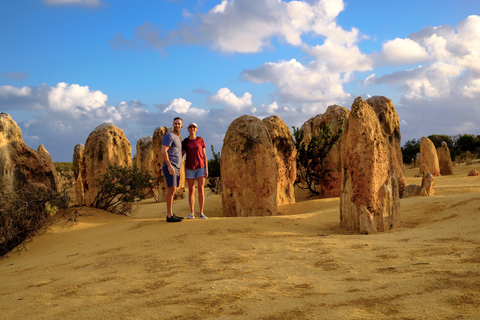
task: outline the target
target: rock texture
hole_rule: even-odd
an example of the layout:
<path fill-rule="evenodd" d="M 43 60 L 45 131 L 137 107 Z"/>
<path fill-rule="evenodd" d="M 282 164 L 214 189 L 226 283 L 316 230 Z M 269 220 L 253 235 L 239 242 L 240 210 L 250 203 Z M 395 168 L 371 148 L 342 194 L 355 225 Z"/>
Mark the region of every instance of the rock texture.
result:
<path fill-rule="evenodd" d="M 84 199 L 83 178 L 81 178 L 87 174 L 81 171 L 85 171 L 84 162 L 84 145 L 80 143 L 74 147 L 73 161 L 72 166 L 73 166 L 74 178 L 75 191 L 76 199 L 76 205 L 80 206 L 84 205 Z"/>
<path fill-rule="evenodd" d="M 240 217 L 277 215 L 277 168 L 275 160 L 275 152 L 269 134 L 258 118 L 252 116 L 244 115 L 234 120 L 230 125 L 225 135 L 221 155 L 221 173 L 222 203 L 224 216 L 236 216 Z"/>
<path fill-rule="evenodd" d="M 392 101 L 388 98 L 383 96 L 374 96 L 365 101 L 373 108 L 373 109 L 377 115 L 383 130 L 383 133 L 388 143 L 389 153 L 391 156 L 392 164 L 396 172 L 400 197 L 403 197 L 403 192 L 406 186 L 407 182 L 405 174 L 402 151 L 401 150 L 401 137 L 399 119 L 398 113 L 397 113 Z"/>
<path fill-rule="evenodd" d="M 443 175 L 453 175 L 454 173 L 453 169 L 453 165 L 450 152 L 446 142 L 444 141 L 443 140 L 441 147 L 436 149 L 439 163 L 440 174 Z"/>
<path fill-rule="evenodd" d="M 153 142 L 152 135 L 148 137 L 142 138 L 137 141 L 136 148 L 136 154 L 134 158 L 134 163 L 141 172 L 149 172 L 153 177 L 155 170 L 155 159 L 153 147 Z M 157 199 L 158 193 L 158 188 L 152 195 L 149 190 L 145 190 L 147 191 L 147 198 L 151 198 L 154 195 Z"/>
<path fill-rule="evenodd" d="M 154 131 L 152 138 L 153 159 L 154 167 L 154 176 L 159 179 L 158 190 L 158 202 L 165 202 L 167 193 L 168 187 L 165 180 L 163 176 L 162 168 L 163 164 L 163 158 L 161 154 L 162 142 L 165 135 L 172 130 L 167 127 L 157 127 Z M 181 171 L 181 175 L 180 182 L 175 195 L 176 199 L 183 199 L 185 194 L 185 185 L 184 164 L 182 163 Z M 179 139 L 182 139 L 181 135 Z"/>
<path fill-rule="evenodd" d="M 422 185 L 421 187 L 426 190 L 425 191 L 427 196 L 431 196 L 435 195 L 435 190 L 433 189 L 434 185 L 434 181 L 433 176 L 431 173 L 426 173 L 422 179 Z"/>
<path fill-rule="evenodd" d="M 404 192 L 404 194 L 403 198 L 406 198 L 418 196 L 428 196 L 426 189 L 420 186 L 411 184 L 407 186 Z"/>
<path fill-rule="evenodd" d="M 274 147 L 275 159 L 277 170 L 277 205 L 295 203 L 294 183 L 296 178 L 296 151 L 295 144 L 292 133 L 284 121 L 277 116 L 271 116 L 262 120 L 262 123 L 266 128 L 270 136 L 271 141 Z"/>
<path fill-rule="evenodd" d="M 421 140 L 420 149 L 421 159 L 420 172 L 421 176 L 424 176 L 428 173 L 424 169 L 428 167 L 429 172 L 435 177 L 438 177 L 440 174 L 440 170 L 438 158 L 437 153 L 435 147 L 433 143 L 430 139 L 426 137 L 422 137 Z"/>
<path fill-rule="evenodd" d="M 87 139 L 84 150 L 84 169 L 81 174 L 86 174 L 82 178 L 84 193 L 84 200 L 86 205 L 92 205 L 98 192 L 95 179 L 99 179 L 106 171 L 109 165 L 118 166 L 124 166 L 128 168 L 132 168 L 132 161 L 131 146 L 123 131 L 110 123 L 104 123 L 91 132 Z"/>
<path fill-rule="evenodd" d="M 42 152 L 38 152 L 28 147 L 23 141 L 23 137 L 20 129 L 15 121 L 7 113 L 0 113 L 0 192 L 10 193 L 23 188 L 48 189 L 53 191 L 57 190 L 56 176 L 51 158 L 47 158 Z"/>
<path fill-rule="evenodd" d="M 371 233 L 387 231 L 400 225 L 398 176 L 395 167 L 395 154 L 392 154 L 389 140 L 384 136 L 384 130 L 374 109 L 359 96 L 353 103 L 349 117 L 346 123 L 345 130 L 341 145 L 341 154 L 342 174 L 340 202 L 340 224 L 348 230 L 355 230 L 361 233 Z"/>

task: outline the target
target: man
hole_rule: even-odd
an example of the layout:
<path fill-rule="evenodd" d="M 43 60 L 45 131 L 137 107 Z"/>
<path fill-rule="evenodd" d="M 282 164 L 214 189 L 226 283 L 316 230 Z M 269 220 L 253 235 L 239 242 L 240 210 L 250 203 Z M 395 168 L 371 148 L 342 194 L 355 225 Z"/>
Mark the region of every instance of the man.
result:
<path fill-rule="evenodd" d="M 179 217 L 173 214 L 173 206 L 174 196 L 180 180 L 180 170 L 182 162 L 182 145 L 180 137 L 180 132 L 183 126 L 183 120 L 177 116 L 173 122 L 173 131 L 168 133 L 163 139 L 161 153 L 164 161 L 162 169 L 168 188 L 166 201 L 167 207 L 167 215 L 166 222 L 178 222 L 182 221 L 183 217 Z"/>

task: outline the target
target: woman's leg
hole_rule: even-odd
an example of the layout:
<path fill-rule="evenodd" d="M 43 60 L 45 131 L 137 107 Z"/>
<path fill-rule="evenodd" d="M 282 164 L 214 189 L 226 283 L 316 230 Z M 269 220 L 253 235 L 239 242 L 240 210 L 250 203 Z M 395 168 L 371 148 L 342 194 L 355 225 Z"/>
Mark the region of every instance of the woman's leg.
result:
<path fill-rule="evenodd" d="M 203 212 L 204 202 L 204 191 L 205 177 L 197 177 L 198 193 L 198 198 L 200 214 L 204 213 Z"/>
<path fill-rule="evenodd" d="M 185 179 L 187 180 L 188 188 L 188 200 L 191 212 L 192 213 L 194 213 L 194 201 L 195 183 L 195 179 Z"/>

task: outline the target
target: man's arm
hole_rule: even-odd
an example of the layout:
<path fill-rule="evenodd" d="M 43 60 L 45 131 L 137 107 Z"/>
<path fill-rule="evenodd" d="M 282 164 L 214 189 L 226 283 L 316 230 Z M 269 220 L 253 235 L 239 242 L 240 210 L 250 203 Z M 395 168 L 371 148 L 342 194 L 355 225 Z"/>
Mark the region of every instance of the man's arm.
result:
<path fill-rule="evenodd" d="M 165 163 L 166 163 L 168 170 L 171 175 L 174 175 L 175 171 L 174 168 L 171 163 L 169 159 L 168 153 L 169 147 L 165 145 L 162 145 L 161 154 Z"/>

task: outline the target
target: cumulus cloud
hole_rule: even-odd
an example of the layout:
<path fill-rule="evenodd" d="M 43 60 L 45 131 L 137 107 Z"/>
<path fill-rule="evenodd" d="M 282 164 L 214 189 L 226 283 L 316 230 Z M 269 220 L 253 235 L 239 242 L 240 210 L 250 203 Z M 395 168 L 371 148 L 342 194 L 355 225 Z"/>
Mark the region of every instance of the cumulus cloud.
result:
<path fill-rule="evenodd" d="M 250 82 L 261 84 L 267 82 L 271 83 L 278 89 L 275 95 L 279 96 L 282 103 L 290 103 L 297 102 L 305 112 L 314 112 L 320 107 L 328 106 L 329 104 L 340 103 L 346 99 L 348 95 L 344 90 L 342 85 L 345 81 L 341 73 L 329 72 L 326 67 L 314 62 L 304 65 L 294 59 L 287 61 L 282 61 L 275 63 L 267 63 L 256 69 L 242 71 L 242 77 Z"/>
<path fill-rule="evenodd" d="M 103 1 L 99 0 L 42 0 L 46 5 L 59 6 L 70 5 L 79 6 L 83 6 L 91 8 L 95 8 L 99 7 L 103 5 Z"/>
<path fill-rule="evenodd" d="M 272 47 L 271 40 L 275 38 L 291 45 L 298 46 L 302 45 L 302 36 L 306 34 L 313 34 L 323 36 L 331 36 L 335 35 L 348 36 L 341 28 L 337 27 L 335 21 L 338 14 L 345 8 L 342 0 L 319 0 L 310 2 L 296 1 L 262 0 L 224 0 L 204 14 L 183 14 L 188 20 L 177 29 L 163 33 L 159 32 L 159 28 L 148 22 L 135 29 L 135 40 L 126 39 L 120 34 L 111 39 L 112 46 L 116 49 L 124 47 L 151 47 L 162 50 L 168 45 L 177 44 L 209 44 L 211 49 L 227 53 L 256 53 Z"/>
<path fill-rule="evenodd" d="M 219 104 L 224 106 L 229 109 L 233 109 L 238 110 L 246 109 L 252 106 L 252 95 L 246 91 L 242 97 L 238 97 L 227 88 L 222 88 L 217 91 L 215 95 L 208 97 L 208 103 L 213 104 Z"/>
<path fill-rule="evenodd" d="M 164 113 L 169 113 L 186 114 L 188 113 L 193 115 L 200 116 L 204 115 L 206 112 L 205 110 L 194 107 L 192 107 L 192 103 L 182 98 L 177 98 L 172 100 L 166 105 L 158 105 L 157 108 L 162 109 L 163 114 Z"/>
<path fill-rule="evenodd" d="M 382 45 L 382 53 L 377 61 L 378 64 L 397 65 L 409 65 L 427 62 L 432 60 L 425 47 L 414 41 L 410 39 L 402 39 L 396 38 L 396 39 L 388 41 Z"/>
<path fill-rule="evenodd" d="M 419 100 L 444 99 L 448 97 L 459 96 L 470 98 L 480 98 L 480 16 L 470 16 L 458 24 L 456 30 L 450 26 L 430 27 L 425 28 L 416 33 L 412 33 L 407 39 L 396 39 L 383 44 L 383 50 L 380 54 L 384 62 L 404 65 L 422 63 L 422 65 L 408 70 L 402 70 L 379 76 L 371 75 L 365 80 L 365 84 L 387 84 L 401 89 L 404 93 L 403 98 L 408 101 Z"/>

